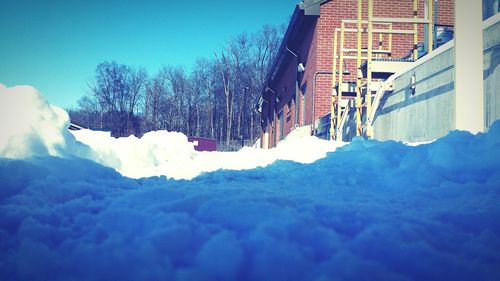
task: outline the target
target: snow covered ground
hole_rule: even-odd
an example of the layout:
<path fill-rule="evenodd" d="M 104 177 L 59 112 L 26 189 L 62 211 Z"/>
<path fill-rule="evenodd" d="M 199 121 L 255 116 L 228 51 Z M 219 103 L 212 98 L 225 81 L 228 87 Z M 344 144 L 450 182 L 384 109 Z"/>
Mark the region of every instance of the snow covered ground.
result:
<path fill-rule="evenodd" d="M 89 146 L 96 156 L 91 157 L 94 161 L 113 168 L 126 177 L 138 178 L 164 175 L 169 178 L 180 179 L 191 179 L 203 173 L 223 169 L 240 170 L 266 166 L 277 160 L 290 160 L 302 163 L 311 163 L 320 158 L 325 157 L 327 152 L 331 152 L 345 144 L 341 143 L 333 143 L 313 137 L 294 138 L 293 132 L 289 139 L 279 144 L 277 148 L 269 150 L 258 149 L 251 147 L 246 147 L 237 152 L 201 152 L 195 151 L 193 144 L 188 142 L 186 136 L 180 133 L 163 131 L 149 132 L 139 139 L 134 136 L 116 139 L 110 136 L 110 132 L 98 132 L 89 130 L 71 131 L 78 141 Z"/>
<path fill-rule="evenodd" d="M 475 135 L 464 132 L 454 132 L 429 144 L 411 147 L 400 143 L 357 140 L 342 147 L 309 138 L 292 140 L 271 151 L 247 149 L 237 153 L 196 153 L 179 133 L 156 132 L 142 139 L 114 140 L 89 132 L 73 135 L 67 132 L 67 113 L 50 105 L 32 87 L 6 88 L 0 85 L 0 280 L 500 280 L 500 122 L 495 123 L 488 133 Z M 314 154 L 307 159 L 301 151 L 308 149 Z"/>

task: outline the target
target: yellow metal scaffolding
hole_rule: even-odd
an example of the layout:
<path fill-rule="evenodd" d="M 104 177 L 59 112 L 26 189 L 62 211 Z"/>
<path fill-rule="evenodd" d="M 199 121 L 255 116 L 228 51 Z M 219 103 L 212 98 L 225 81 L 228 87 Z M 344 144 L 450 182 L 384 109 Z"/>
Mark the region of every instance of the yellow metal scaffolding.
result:
<path fill-rule="evenodd" d="M 377 58 L 381 58 L 385 55 L 387 59 L 391 59 L 393 44 L 393 34 L 406 34 L 413 35 L 413 61 L 418 60 L 418 24 L 425 24 L 429 26 L 427 34 L 428 52 L 432 52 L 433 32 L 433 0 L 426 0 L 427 18 L 418 18 L 418 0 L 413 0 L 413 18 L 391 18 L 373 17 L 373 0 L 368 0 L 367 11 L 367 19 L 363 20 L 362 9 L 362 0 L 358 0 L 356 20 L 348 19 L 341 20 L 341 27 L 334 30 L 333 47 L 333 58 L 330 136 L 332 140 L 342 140 L 342 132 L 349 110 L 349 105 L 343 99 L 343 94 L 349 87 L 344 81 L 345 60 L 356 60 L 357 75 L 355 91 L 355 100 L 356 136 L 363 135 L 368 138 L 372 137 L 372 120 L 374 115 L 371 111 L 377 109 L 372 107 L 372 91 L 377 90 L 377 98 L 381 98 L 379 91 L 383 91 L 384 87 L 379 83 L 375 86 L 372 76 L 372 69 L 373 55 L 375 54 Z M 357 45 L 355 49 L 345 49 L 345 33 L 357 33 Z M 409 30 L 403 29 L 392 29 L 395 23 L 413 24 L 413 28 Z M 374 50 L 373 45 L 373 35 L 378 33 L 378 48 Z M 362 34 L 367 34 L 367 48 L 362 48 Z M 362 74 L 361 67 L 364 60 L 366 64 L 366 78 Z M 384 34 L 388 34 L 387 39 L 387 50 L 383 50 Z M 356 24 L 356 28 L 346 28 L 350 24 Z M 340 33 L 340 43 L 338 39 L 338 33 Z M 348 54 L 356 52 L 355 56 Z"/>

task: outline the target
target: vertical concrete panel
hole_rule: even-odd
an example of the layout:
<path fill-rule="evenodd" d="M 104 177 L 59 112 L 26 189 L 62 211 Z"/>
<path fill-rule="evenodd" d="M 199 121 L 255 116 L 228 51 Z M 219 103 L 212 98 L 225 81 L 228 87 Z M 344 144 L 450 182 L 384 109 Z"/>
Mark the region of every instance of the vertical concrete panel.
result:
<path fill-rule="evenodd" d="M 500 119 L 500 69 L 499 65 L 500 59 L 500 30 L 499 15 L 495 15 L 496 19 L 494 18 L 489 20 L 496 20 L 496 23 L 486 28 L 483 33 L 484 59 L 483 66 L 484 64 L 484 78 L 485 114 L 485 123 L 486 129 L 489 129 L 493 122 Z"/>

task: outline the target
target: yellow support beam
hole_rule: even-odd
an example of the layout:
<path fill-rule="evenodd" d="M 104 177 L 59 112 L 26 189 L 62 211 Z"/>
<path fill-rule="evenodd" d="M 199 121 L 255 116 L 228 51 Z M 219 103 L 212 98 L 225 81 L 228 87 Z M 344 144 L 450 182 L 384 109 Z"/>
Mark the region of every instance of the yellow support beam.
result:
<path fill-rule="evenodd" d="M 418 58 L 418 51 L 417 47 L 418 41 L 418 25 L 415 21 L 414 25 L 414 29 L 413 44 L 414 42 L 413 51 L 413 58 L 415 62 Z M 413 0 L 413 18 L 416 19 L 418 18 L 418 0 Z"/>
<path fill-rule="evenodd" d="M 382 54 L 391 52 L 388 50 L 384 50 L 378 49 L 380 50 L 373 50 L 373 53 Z M 358 49 L 344 49 L 341 51 L 346 52 L 357 52 Z M 367 52 L 367 50 L 365 49 L 361 49 L 361 52 Z"/>
<path fill-rule="evenodd" d="M 336 86 L 337 56 L 338 31 L 336 29 L 334 33 L 333 52 L 333 56 L 332 77 L 332 90 L 331 101 L 330 122 L 330 139 L 332 140 L 334 139 L 335 131 L 335 99 L 337 95 Z"/>
<path fill-rule="evenodd" d="M 372 33 L 376 33 L 395 34 L 415 34 L 415 31 L 413 30 L 395 30 L 391 28 L 392 29 L 373 29 Z M 345 28 L 345 32 L 357 32 L 357 29 L 353 28 Z M 362 34 L 363 33 L 367 33 L 365 29 L 361 29 Z M 340 31 L 340 28 L 336 28 L 335 30 Z"/>
<path fill-rule="evenodd" d="M 358 0 L 357 21 L 357 60 L 356 64 L 357 68 L 356 94 L 356 101 L 355 99 L 356 107 L 356 136 L 361 136 L 361 111 L 362 107 L 361 94 L 361 90 L 362 78 L 360 74 L 361 70 L 361 63 L 362 41 L 362 0 Z"/>
<path fill-rule="evenodd" d="M 392 39 L 393 33 L 389 33 L 389 37 L 388 46 L 389 53 L 388 56 L 391 57 L 392 51 Z M 390 23 L 389 28 L 391 31 L 392 29 L 392 23 Z"/>
<path fill-rule="evenodd" d="M 414 23 L 421 24 L 428 24 L 430 20 L 423 18 L 388 18 L 376 17 L 378 18 L 373 18 L 372 22 L 375 23 L 405 23 L 410 24 Z"/>
<path fill-rule="evenodd" d="M 367 90 L 365 103 L 366 105 L 366 116 L 371 116 L 371 98 L 372 100 L 371 94 L 372 64 L 373 37 L 373 0 L 368 0 L 368 37 L 367 42 L 368 46 L 367 59 Z M 369 139 L 371 136 L 371 126 L 367 123 L 366 130 L 366 135 Z"/>
<path fill-rule="evenodd" d="M 428 0 L 427 4 L 429 21 L 427 38 L 428 40 L 428 53 L 432 52 L 433 48 L 433 36 L 434 24 L 433 19 L 434 17 L 433 12 L 434 14 L 433 4 L 433 0 Z"/>
<path fill-rule="evenodd" d="M 341 108 L 340 104 L 342 99 L 342 90 L 340 86 L 339 86 L 337 96 L 336 102 L 337 106 L 337 115 L 336 128 L 335 133 L 336 131 L 336 137 L 335 139 L 339 141 L 340 133 L 342 129 L 341 127 L 340 129 L 341 119 Z M 344 57 L 344 53 L 340 51 L 339 64 L 338 69 L 339 67 L 338 85 L 341 85 L 342 85 L 343 81 L 343 77 Z M 342 50 L 344 46 L 345 34 L 345 25 L 342 21 L 341 23 L 340 40 L 340 46 L 341 50 Z"/>
<path fill-rule="evenodd" d="M 357 56 L 345 56 L 344 54 L 344 60 L 357 60 Z M 364 60 L 368 59 L 366 58 L 368 57 L 363 57 L 362 55 L 361 59 Z"/>
<path fill-rule="evenodd" d="M 383 41 L 383 34 L 381 33 L 379 33 L 379 39 L 378 44 L 379 48 L 378 46 L 378 51 L 375 51 L 375 52 L 377 55 L 377 57 L 381 57 L 381 53 L 380 52 L 382 51 Z"/>

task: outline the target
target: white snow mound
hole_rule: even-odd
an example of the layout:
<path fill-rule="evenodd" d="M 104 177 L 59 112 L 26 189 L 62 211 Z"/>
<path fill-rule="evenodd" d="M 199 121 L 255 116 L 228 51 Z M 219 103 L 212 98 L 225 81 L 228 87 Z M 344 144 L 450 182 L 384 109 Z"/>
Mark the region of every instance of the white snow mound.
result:
<path fill-rule="evenodd" d="M 220 169 L 235 170 L 251 169 L 266 166 L 278 160 L 288 160 L 303 163 L 311 163 L 326 156 L 327 152 L 333 151 L 342 144 L 333 143 L 310 136 L 283 141 L 276 148 L 268 150 L 246 147 L 236 152 L 197 152 L 184 134 L 175 132 L 159 131 L 146 133 L 141 139 L 133 136 L 125 138 L 112 138 L 109 132 L 100 132 L 88 130 L 72 131 L 77 140 L 91 147 L 97 156 L 92 160 L 113 168 L 128 177 L 135 178 L 158 176 L 165 176 L 176 179 L 191 179 L 205 172 L 212 172 Z"/>
<path fill-rule="evenodd" d="M 28 86 L 19 86 L 8 88 L 0 84 L 0 157 L 11 158 L 24 158 L 36 156 L 57 156 L 62 157 L 71 154 L 81 154 L 81 150 L 77 153 L 77 150 L 74 137 L 68 132 L 69 120 L 68 114 L 62 109 L 56 106 L 50 105 L 40 93 L 32 87 Z"/>

